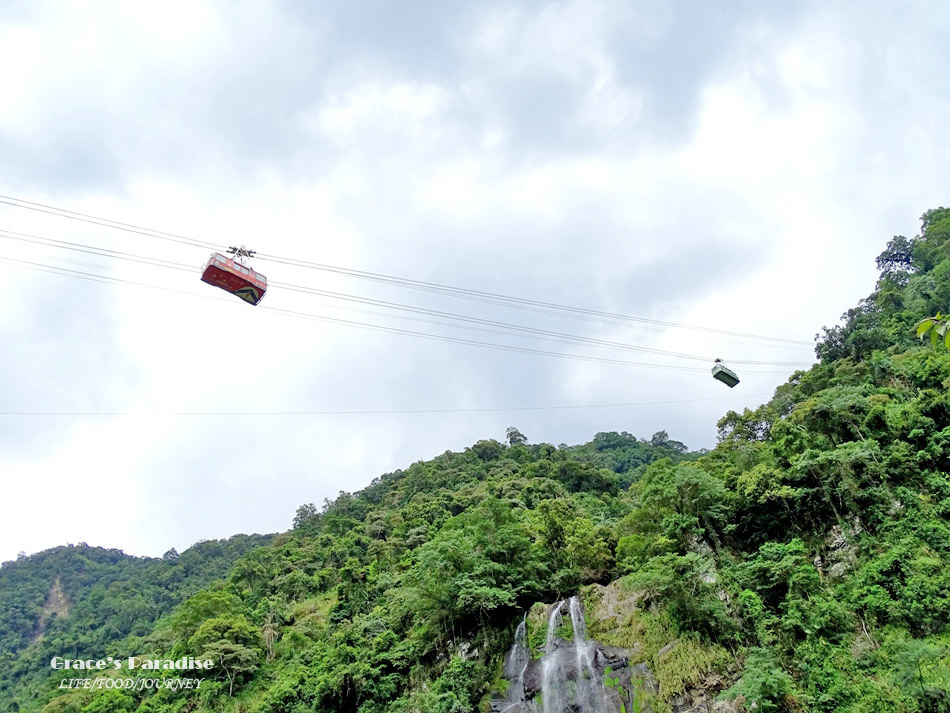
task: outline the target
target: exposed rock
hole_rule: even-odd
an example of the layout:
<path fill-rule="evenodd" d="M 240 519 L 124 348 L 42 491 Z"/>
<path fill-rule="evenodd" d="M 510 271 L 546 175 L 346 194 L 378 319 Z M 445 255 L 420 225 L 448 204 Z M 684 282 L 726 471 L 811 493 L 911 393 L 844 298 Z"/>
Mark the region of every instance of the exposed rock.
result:
<path fill-rule="evenodd" d="M 735 713 L 739 710 L 733 702 L 712 700 L 730 684 L 717 674 L 707 675 L 697 686 L 690 688 L 669 700 L 673 713 Z"/>
<path fill-rule="evenodd" d="M 676 713 L 742 713 L 746 709 L 742 707 L 741 703 L 738 699 L 734 701 L 703 701 L 698 703 L 691 707 L 685 708 L 678 708 L 674 706 L 672 710 Z"/>
<path fill-rule="evenodd" d="M 829 533 L 825 547 L 827 554 L 825 560 L 829 576 L 833 578 L 838 578 L 842 576 L 853 567 L 857 559 L 857 549 L 852 541 L 863 529 L 859 520 L 855 519 L 846 529 L 836 524 Z"/>
<path fill-rule="evenodd" d="M 597 643 L 599 655 L 602 657 L 604 668 L 609 667 L 614 669 L 618 669 L 629 664 L 629 660 L 637 655 L 642 648 L 638 641 L 638 645 L 632 649 L 619 647 L 606 646 Z"/>
<path fill-rule="evenodd" d="M 479 648 L 473 647 L 472 642 L 464 641 L 457 647 L 457 654 L 463 661 L 471 659 L 477 658 L 479 654 Z"/>
<path fill-rule="evenodd" d="M 630 593 L 622 592 L 617 585 L 604 586 L 595 584 L 591 588 L 589 598 L 595 600 L 594 616 L 602 622 L 607 621 L 621 627 L 630 613 L 645 596 L 645 592 L 634 592 Z"/>
<path fill-rule="evenodd" d="M 523 703 L 509 703 L 503 698 L 494 697 L 490 702 L 490 713 L 528 713 L 528 710 Z"/>
<path fill-rule="evenodd" d="M 530 659 L 524 673 L 523 680 L 525 695 L 536 695 L 541 689 L 541 670 L 540 659 Z"/>
<path fill-rule="evenodd" d="M 62 617 L 68 616 L 72 606 L 67 597 L 62 587 L 61 580 L 57 577 L 54 581 L 49 591 L 46 596 L 43 607 L 32 638 L 33 643 L 40 640 L 45 632 L 48 622 L 53 616 Z"/>
<path fill-rule="evenodd" d="M 630 674 L 631 680 L 637 680 L 642 682 L 644 689 L 655 695 L 659 695 L 659 685 L 653 673 L 645 663 L 640 663 L 630 667 Z"/>
<path fill-rule="evenodd" d="M 688 545 L 689 551 L 694 552 L 701 555 L 706 566 L 706 569 L 702 575 L 703 582 L 707 584 L 715 584 L 718 580 L 718 574 L 715 566 L 712 547 L 704 540 L 694 537 L 692 537 Z"/>

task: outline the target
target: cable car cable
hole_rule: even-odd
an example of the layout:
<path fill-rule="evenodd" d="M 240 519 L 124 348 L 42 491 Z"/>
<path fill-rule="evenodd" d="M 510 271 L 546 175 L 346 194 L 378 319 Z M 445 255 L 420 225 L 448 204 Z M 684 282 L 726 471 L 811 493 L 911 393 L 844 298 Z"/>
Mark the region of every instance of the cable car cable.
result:
<path fill-rule="evenodd" d="M 190 272 L 194 272 L 194 267 L 180 263 L 157 258 L 148 257 L 120 251 L 66 241 L 4 229 L 0 229 L 0 238 L 3 238 L 92 254 L 99 255 L 103 257 L 123 259 L 147 264 Z"/>
<path fill-rule="evenodd" d="M 698 372 L 705 372 L 706 368 L 624 360 L 551 351 L 433 334 L 368 323 L 342 319 L 293 310 L 265 306 L 261 306 L 262 310 L 334 324 L 415 337 L 429 340 L 468 345 L 498 350 L 539 355 L 563 359 L 649 368 Z M 17 263 L 45 271 L 106 283 L 130 284 L 211 299 L 222 300 L 230 304 L 236 304 L 229 300 L 209 295 L 204 295 L 135 281 L 88 273 L 81 271 L 11 258 L 0 257 L 0 261 Z M 777 375 L 788 376 L 787 371 L 748 371 L 749 375 L 764 376 Z"/>
<path fill-rule="evenodd" d="M 479 324 L 519 332 L 523 332 L 565 341 L 650 353 L 706 362 L 712 361 L 712 357 L 681 353 L 554 331 L 457 314 L 397 303 L 285 283 L 271 281 L 271 285 L 290 290 L 347 301 L 445 318 L 475 324 Z M 27 242 L 130 260 L 159 267 L 166 267 L 191 272 L 192 267 L 171 261 L 149 258 L 119 251 L 11 231 L 0 230 L 0 237 Z M 807 362 L 786 362 L 755 360 L 730 360 L 734 364 L 777 366 L 808 366 Z"/>
<path fill-rule="evenodd" d="M 354 277 L 392 284 L 403 287 L 450 295 L 466 299 L 486 300 L 518 306 L 543 307 L 569 313 L 609 318 L 668 327 L 713 333 L 781 343 L 812 346 L 810 342 L 702 327 L 589 309 L 471 289 L 458 287 L 307 261 L 259 253 L 258 259 L 296 266 L 327 271 Z M 0 204 L 22 208 L 129 232 L 213 250 L 218 249 L 215 244 L 180 235 L 95 216 L 0 194 Z"/>
<path fill-rule="evenodd" d="M 304 261 L 285 259 L 259 252 L 257 259 L 326 271 L 433 292 L 482 301 L 489 301 L 497 304 L 504 303 L 542 307 L 567 312 L 657 325 L 761 340 L 809 346 L 813 346 L 810 342 L 757 335 L 663 321 L 585 308 L 562 305 L 554 303 L 432 283 L 404 278 Z"/>
<path fill-rule="evenodd" d="M 0 238 L 8 238 L 36 244 L 78 251 L 106 257 L 129 260 L 160 267 L 167 267 L 192 273 L 195 269 L 191 266 L 162 260 L 159 265 L 150 258 L 142 258 L 117 251 L 108 250 L 108 254 L 103 254 L 100 248 L 33 236 L 21 233 L 16 233 L 12 236 L 2 234 L 12 232 L 0 229 Z M 385 317 L 393 318 L 451 328 L 463 328 L 475 331 L 511 335 L 510 331 L 455 325 L 443 322 L 415 318 L 406 316 L 342 306 L 332 307 L 333 308 Z M 311 289 L 296 289 L 292 286 L 283 285 L 286 289 L 310 293 Z M 526 338 L 539 339 L 544 337 L 524 335 Z M 105 267 L 100 265 L 84 264 L 89 267 Z M 348 299 L 343 296 L 336 296 L 335 299 Z M 559 341 L 572 341 L 569 339 L 559 339 Z M 392 309 L 401 309 L 394 305 Z M 138 283 L 144 286 L 150 286 L 143 283 Z M 40 238 L 35 240 L 28 238 Z M 281 285 L 283 283 L 271 283 Z"/>
<path fill-rule="evenodd" d="M 0 195 L 0 204 L 16 207 L 92 224 L 170 241 L 206 249 L 218 249 L 216 244 L 184 236 L 125 223 L 107 218 L 103 218 L 9 196 Z"/>
<path fill-rule="evenodd" d="M 574 410 L 594 408 L 621 408 L 651 405 L 664 405 L 768 397 L 773 394 L 764 393 L 735 396 L 607 404 L 591 404 L 544 406 L 440 409 L 347 410 L 267 411 L 115 411 L 111 412 L 99 411 L 94 412 L 82 411 L 1 411 L 0 416 L 278 416 L 379 415 L 438 414 L 565 410 Z"/>

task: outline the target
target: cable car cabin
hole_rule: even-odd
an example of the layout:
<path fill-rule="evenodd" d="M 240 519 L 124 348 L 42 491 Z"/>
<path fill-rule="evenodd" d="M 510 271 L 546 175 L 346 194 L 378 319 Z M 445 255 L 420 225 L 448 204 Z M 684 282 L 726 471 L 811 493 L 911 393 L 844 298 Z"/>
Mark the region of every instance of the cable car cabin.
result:
<path fill-rule="evenodd" d="M 237 296 L 253 305 L 258 304 L 265 294 L 267 283 L 265 277 L 246 266 L 219 253 L 213 253 L 203 269 L 201 280 Z"/>
<path fill-rule="evenodd" d="M 717 363 L 712 369 L 712 374 L 714 378 L 724 383 L 731 388 L 737 385 L 740 381 L 737 375 L 732 371 L 721 364 Z"/>

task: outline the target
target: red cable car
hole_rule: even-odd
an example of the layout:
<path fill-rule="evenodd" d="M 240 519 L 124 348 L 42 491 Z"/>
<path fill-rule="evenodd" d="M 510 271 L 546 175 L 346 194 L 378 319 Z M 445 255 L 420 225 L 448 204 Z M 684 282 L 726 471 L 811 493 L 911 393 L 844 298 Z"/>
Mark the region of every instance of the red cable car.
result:
<path fill-rule="evenodd" d="M 218 253 L 213 253 L 203 268 L 201 280 L 237 296 L 253 305 L 258 304 L 265 294 L 267 285 L 266 278 L 252 269 L 233 259 Z M 242 249 L 232 248 L 236 256 L 252 256 L 253 252 Z"/>

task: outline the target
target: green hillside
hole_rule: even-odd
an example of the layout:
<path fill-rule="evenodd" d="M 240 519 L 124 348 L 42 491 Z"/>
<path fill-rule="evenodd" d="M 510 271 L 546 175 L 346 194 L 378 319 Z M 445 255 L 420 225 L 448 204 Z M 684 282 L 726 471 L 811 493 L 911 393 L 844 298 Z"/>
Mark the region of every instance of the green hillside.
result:
<path fill-rule="evenodd" d="M 298 509 L 293 528 L 212 573 L 219 581 L 174 580 L 180 562 L 134 563 L 102 551 L 66 547 L 4 566 L 1 573 L 4 710 L 53 713 L 230 711 L 248 713 L 459 713 L 488 710 L 492 694 L 505 687 L 501 662 L 526 611 L 530 646 L 542 635 L 536 606 L 580 593 L 591 635 L 649 669 L 657 688 L 644 694 L 642 711 L 684 711 L 701 695 L 726 701 L 719 710 L 946 713 L 950 703 L 950 350 L 917 341 L 914 324 L 950 307 L 950 209 L 926 212 L 918 238 L 894 237 L 877 262 L 882 274 L 872 294 L 817 340 L 818 366 L 796 374 L 757 410 L 727 413 L 719 422 L 720 443 L 709 453 L 692 453 L 661 430 L 647 441 L 625 433 L 599 433 L 591 443 L 573 447 L 532 444 L 514 428 L 505 444 L 490 439 L 383 476 L 362 491 Z M 208 658 L 217 662 L 211 670 L 191 673 L 202 681 L 197 691 L 62 690 L 59 684 L 77 673 L 49 669 L 49 655 L 82 657 Z M 71 549 L 88 559 L 95 576 L 73 563 Z M 60 605 L 55 578 L 73 609 Z M 96 675 L 115 678 L 127 673 L 107 670 Z M 184 674 L 166 670 L 154 675 L 169 678 Z M 106 581 L 116 567 L 127 575 Z"/>
<path fill-rule="evenodd" d="M 54 656 L 96 657 L 106 650 L 120 655 L 138 650 L 140 638 L 149 633 L 157 620 L 210 583 L 227 575 L 237 558 L 269 541 L 270 537 L 237 535 L 227 540 L 200 542 L 179 555 L 173 548 L 160 559 L 131 557 L 119 551 L 80 544 L 54 548 L 30 557 L 21 557 L 0 567 L 0 711 L 35 710 L 48 695 L 49 660 Z"/>

